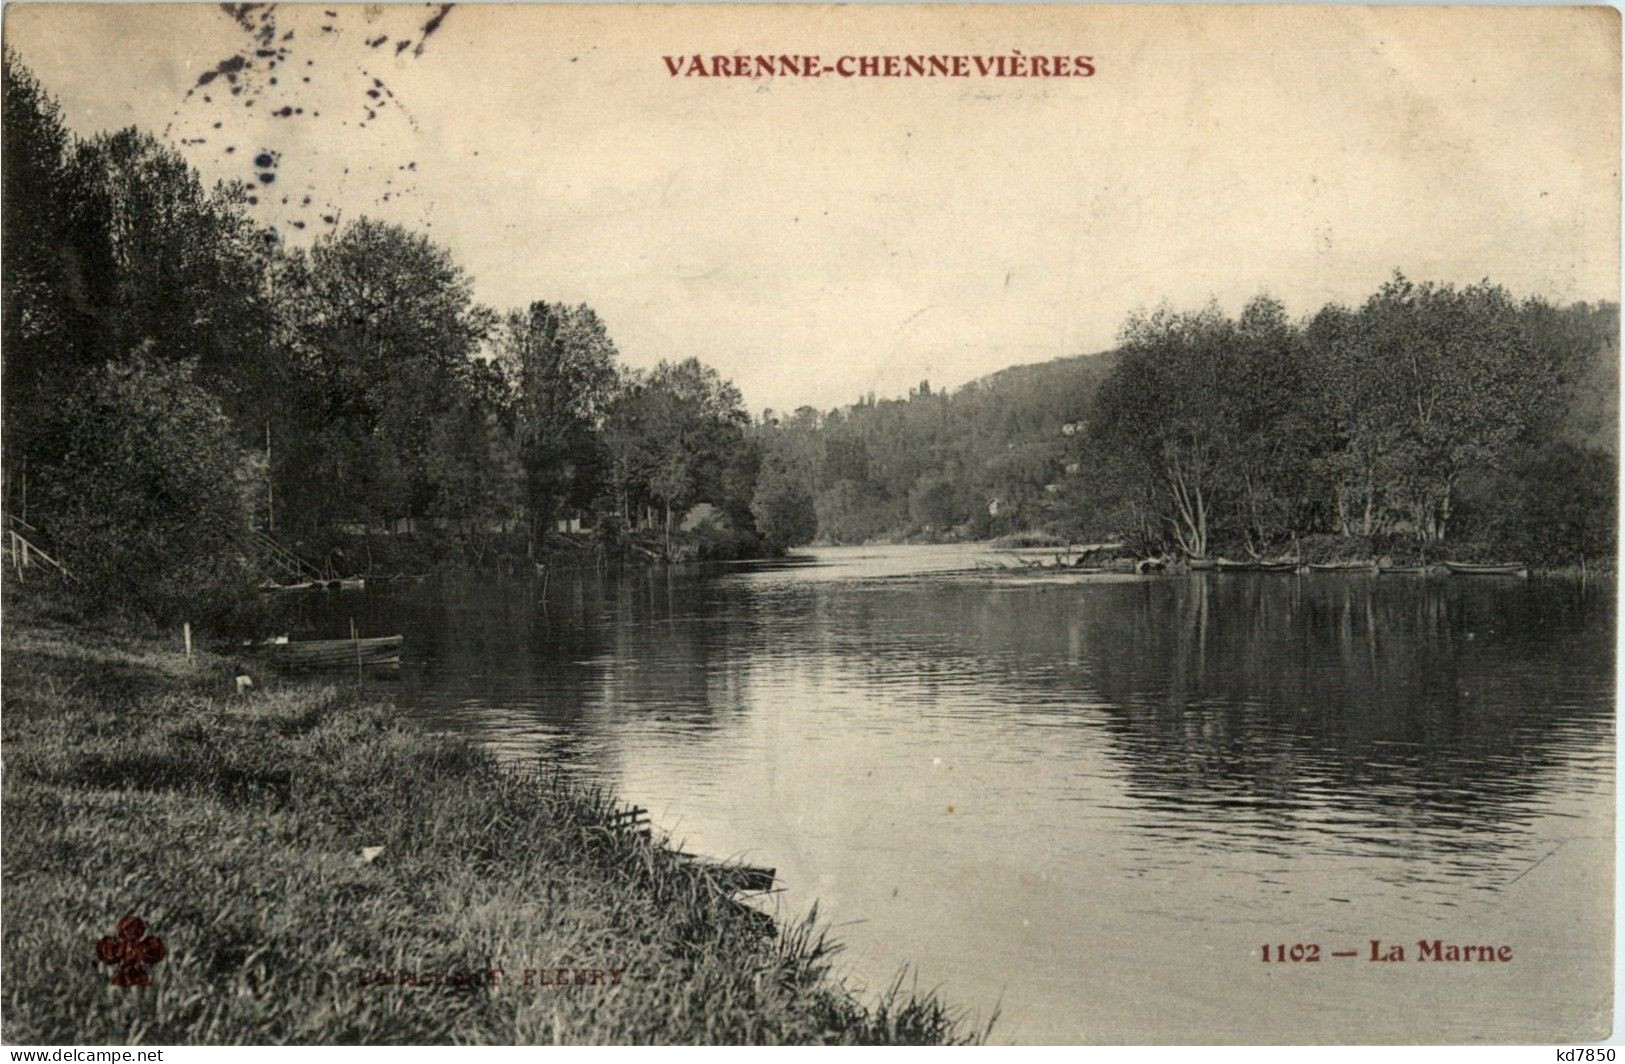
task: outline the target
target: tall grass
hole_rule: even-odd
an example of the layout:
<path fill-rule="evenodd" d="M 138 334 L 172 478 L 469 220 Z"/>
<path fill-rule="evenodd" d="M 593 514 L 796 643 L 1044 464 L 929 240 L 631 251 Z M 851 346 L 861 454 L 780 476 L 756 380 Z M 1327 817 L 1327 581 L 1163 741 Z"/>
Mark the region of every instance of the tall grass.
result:
<path fill-rule="evenodd" d="M 225 661 L 19 613 L 11 594 L 4 633 L 3 1022 L 8 1043 L 655 1043 L 952 1043 L 975 1038 L 942 1002 L 895 989 L 873 1005 L 854 998 L 831 974 L 834 947 L 813 922 L 780 930 L 715 888 L 704 869 L 610 824 L 611 796 L 568 783 L 542 765 L 506 769 L 470 745 L 406 727 L 389 705 L 336 686 L 276 685 L 236 698 Z M 94 947 L 127 912 L 139 914 L 168 946 L 146 989 L 113 987 Z M 554 985 L 558 967 L 607 973 L 584 985 Z"/>

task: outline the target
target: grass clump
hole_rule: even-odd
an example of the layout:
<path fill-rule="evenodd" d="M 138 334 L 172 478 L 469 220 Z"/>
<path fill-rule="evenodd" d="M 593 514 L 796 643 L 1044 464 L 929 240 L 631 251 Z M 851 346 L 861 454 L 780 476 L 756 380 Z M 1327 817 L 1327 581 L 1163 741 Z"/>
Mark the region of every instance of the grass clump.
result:
<path fill-rule="evenodd" d="M 506 768 L 469 744 L 407 727 L 389 705 L 337 686 L 271 685 L 237 699 L 225 660 L 35 617 L 19 619 L 13 594 L 4 631 L 3 1005 L 6 1040 L 15 1043 L 943 1043 L 971 1038 L 939 1000 L 895 991 L 874 1005 L 860 1002 L 830 975 L 834 948 L 810 922 L 781 931 L 713 887 L 706 873 L 662 846 L 610 828 L 611 798 L 565 781 L 542 766 Z M 126 913 L 139 914 L 167 946 L 147 988 L 113 987 L 95 946 Z M 604 974 L 557 986 L 559 968 Z"/>

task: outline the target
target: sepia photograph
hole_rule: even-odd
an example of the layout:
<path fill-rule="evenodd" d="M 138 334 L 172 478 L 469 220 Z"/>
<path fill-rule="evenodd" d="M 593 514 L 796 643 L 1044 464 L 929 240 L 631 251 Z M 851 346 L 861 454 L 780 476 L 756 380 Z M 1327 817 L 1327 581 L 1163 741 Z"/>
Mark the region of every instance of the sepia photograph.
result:
<path fill-rule="evenodd" d="M 1621 201 L 1621 13 L 1609 7 L 1066 4 L 14 3 L 4 5 L 0 196 L 0 1041 L 76 1060 L 164 1061 L 157 1047 L 659 1045 L 1545 1046 L 1588 1047 L 1614 1036 Z M 145 1047 L 156 1056 L 74 1056 L 72 1047 Z"/>

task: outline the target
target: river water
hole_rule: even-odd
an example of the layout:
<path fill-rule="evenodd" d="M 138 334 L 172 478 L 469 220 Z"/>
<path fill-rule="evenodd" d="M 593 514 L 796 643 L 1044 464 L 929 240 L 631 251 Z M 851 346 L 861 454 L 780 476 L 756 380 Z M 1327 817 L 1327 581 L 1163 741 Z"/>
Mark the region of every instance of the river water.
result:
<path fill-rule="evenodd" d="M 692 851 L 775 866 L 785 889 L 768 903 L 786 916 L 817 909 L 847 947 L 840 966 L 851 984 L 877 992 L 907 968 L 908 985 L 937 988 L 979 1022 L 998 1011 L 994 1040 L 1029 1042 L 1565 1041 L 1608 1030 L 1612 961 L 1614 586 L 1534 579 L 1341 575 L 1015 576 L 976 569 L 1001 558 L 971 546 L 815 549 L 780 563 L 563 575 L 540 582 L 444 579 L 395 592 L 313 598 L 298 635 L 406 634 L 399 701 L 429 726 L 467 735 L 512 758 L 545 758 L 651 809 L 655 823 Z M 1508 962 L 1450 964 L 1417 960 L 1417 943 L 1432 940 L 1512 947 Z M 1319 945 L 1320 961 L 1264 962 L 1263 948 Z M 1403 963 L 1369 961 L 1371 939 L 1404 946 Z"/>

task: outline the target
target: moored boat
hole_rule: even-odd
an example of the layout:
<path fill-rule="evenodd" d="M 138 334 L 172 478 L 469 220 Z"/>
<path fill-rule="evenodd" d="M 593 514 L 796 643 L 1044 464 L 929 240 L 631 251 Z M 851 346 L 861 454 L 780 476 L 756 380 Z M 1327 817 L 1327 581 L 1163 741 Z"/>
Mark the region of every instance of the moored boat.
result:
<path fill-rule="evenodd" d="M 1450 572 L 1457 575 L 1498 575 L 1528 577 L 1528 570 L 1525 564 L 1520 562 L 1496 563 L 1467 563 L 1447 561 L 1443 563 Z"/>
<path fill-rule="evenodd" d="M 1311 572 L 1375 572 L 1378 567 L 1376 562 L 1372 560 L 1346 560 L 1341 561 L 1322 563 L 1309 563 L 1307 567 Z"/>
<path fill-rule="evenodd" d="M 1193 558 L 1188 559 L 1187 563 L 1190 569 L 1194 571 L 1202 571 L 1211 570 L 1216 567 L 1216 563 L 1214 559 L 1208 558 Z"/>
<path fill-rule="evenodd" d="M 398 635 L 359 639 L 313 640 L 275 644 L 268 648 L 272 663 L 289 669 L 357 667 L 399 667 L 404 636 Z"/>
<path fill-rule="evenodd" d="M 1229 572 L 1290 573 L 1298 570 L 1299 562 L 1291 560 L 1241 560 L 1217 559 L 1216 564 L 1219 570 Z"/>
<path fill-rule="evenodd" d="M 1380 565 L 1378 571 L 1384 575 L 1426 575 L 1431 568 L 1426 565 L 1385 565 Z"/>

